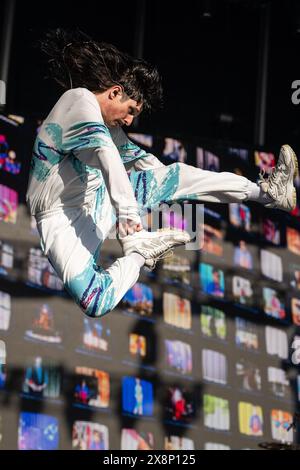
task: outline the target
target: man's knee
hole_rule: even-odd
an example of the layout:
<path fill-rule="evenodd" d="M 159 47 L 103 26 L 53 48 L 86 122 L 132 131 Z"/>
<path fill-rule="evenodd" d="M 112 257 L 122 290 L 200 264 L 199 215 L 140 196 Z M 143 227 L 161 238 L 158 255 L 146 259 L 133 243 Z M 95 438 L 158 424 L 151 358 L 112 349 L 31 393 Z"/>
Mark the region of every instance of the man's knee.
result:
<path fill-rule="evenodd" d="M 65 287 L 85 315 L 94 318 L 102 317 L 111 311 L 115 305 L 115 290 L 113 286 L 111 276 L 104 270 L 100 273 L 94 270 L 89 278 L 87 283 L 88 276 L 79 276 L 79 278 L 72 279 Z"/>
<path fill-rule="evenodd" d="M 113 308 L 105 306 L 101 306 L 96 309 L 96 310 L 92 308 L 94 307 L 82 308 L 80 305 L 82 312 L 90 318 L 97 318 L 102 317 L 112 311 Z"/>

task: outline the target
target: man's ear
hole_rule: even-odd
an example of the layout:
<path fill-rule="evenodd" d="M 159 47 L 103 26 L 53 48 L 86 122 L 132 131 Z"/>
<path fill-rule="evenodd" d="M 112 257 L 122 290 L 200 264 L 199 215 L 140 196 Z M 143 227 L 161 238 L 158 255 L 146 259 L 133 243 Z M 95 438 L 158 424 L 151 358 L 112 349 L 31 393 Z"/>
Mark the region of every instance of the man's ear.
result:
<path fill-rule="evenodd" d="M 113 100 L 117 98 L 118 96 L 122 96 L 123 92 L 123 88 L 119 85 L 112 86 L 109 92 L 109 96 L 108 94 L 109 99 Z"/>

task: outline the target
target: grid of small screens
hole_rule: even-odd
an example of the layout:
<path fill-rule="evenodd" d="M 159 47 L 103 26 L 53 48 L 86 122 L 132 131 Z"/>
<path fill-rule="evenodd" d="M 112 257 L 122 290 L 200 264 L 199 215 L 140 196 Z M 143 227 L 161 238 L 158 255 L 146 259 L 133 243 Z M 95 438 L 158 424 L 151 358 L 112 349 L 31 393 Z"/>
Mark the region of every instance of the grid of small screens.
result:
<path fill-rule="evenodd" d="M 300 402 L 300 223 L 298 208 L 291 214 L 266 209 L 254 203 L 211 204 L 195 205 L 196 232 L 202 234 L 194 250 L 176 249 L 174 255 L 161 262 L 153 273 L 142 269 L 140 279 L 127 293 L 115 310 L 101 319 L 86 318 L 64 290 L 62 283 L 42 253 L 34 220 L 29 215 L 24 203 L 30 156 L 28 152 L 36 131 L 33 125 L 24 130 L 24 120 L 15 116 L 1 116 L 0 124 L 0 449 L 164 449 L 169 450 L 208 449 L 256 449 L 262 441 L 297 442 L 297 435 L 289 426 Z M 186 142 L 172 138 L 158 138 L 142 134 L 130 134 L 131 139 L 167 164 L 182 162 L 209 171 L 231 171 L 256 180 L 260 169 L 270 172 L 276 161 L 273 153 L 210 143 Z M 110 265 L 114 259 L 108 246 L 102 257 L 104 266 Z M 172 224 L 182 224 L 173 217 Z"/>

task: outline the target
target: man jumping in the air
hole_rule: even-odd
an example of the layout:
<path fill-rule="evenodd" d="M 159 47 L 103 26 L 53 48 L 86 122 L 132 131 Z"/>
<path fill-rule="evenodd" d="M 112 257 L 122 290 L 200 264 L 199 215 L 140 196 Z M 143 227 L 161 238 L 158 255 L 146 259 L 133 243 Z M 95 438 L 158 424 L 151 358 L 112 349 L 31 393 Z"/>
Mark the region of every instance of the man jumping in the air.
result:
<path fill-rule="evenodd" d="M 142 150 L 128 139 L 122 129 L 123 125 L 129 126 L 140 111 L 154 109 L 161 100 L 162 92 L 158 71 L 144 61 L 131 58 L 111 45 L 95 42 L 81 33 L 69 35 L 59 30 L 48 34 L 41 48 L 48 54 L 53 78 L 67 90 L 59 99 L 42 125 L 34 145 L 27 196 L 27 201 L 31 214 L 35 216 L 43 250 L 73 299 L 87 315 L 99 317 L 112 310 L 138 279 L 141 266 L 145 265 L 151 268 L 176 245 L 187 243 L 191 239 L 186 232 L 174 229 L 150 232 L 143 229 L 140 215 L 149 208 L 157 207 L 163 201 L 169 203 L 187 200 L 228 203 L 252 200 L 269 207 L 290 211 L 296 206 L 296 192 L 293 181 L 298 171 L 297 157 L 288 145 L 282 146 L 276 167 L 268 178 L 261 176 L 258 185 L 242 176 L 227 172 L 216 173 L 199 169 L 183 163 L 174 163 L 165 167 L 155 156 Z M 117 220 L 117 233 L 124 255 L 105 270 L 97 264 L 100 248 Z M 130 180 L 126 173 L 130 170 Z"/>

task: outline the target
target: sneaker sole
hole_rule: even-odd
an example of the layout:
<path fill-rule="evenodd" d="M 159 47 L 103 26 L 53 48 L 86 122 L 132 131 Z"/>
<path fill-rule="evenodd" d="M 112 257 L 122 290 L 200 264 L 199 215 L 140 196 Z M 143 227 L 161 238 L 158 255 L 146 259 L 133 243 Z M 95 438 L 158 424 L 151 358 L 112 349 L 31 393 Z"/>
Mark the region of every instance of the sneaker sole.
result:
<path fill-rule="evenodd" d="M 284 149 L 284 153 L 289 153 L 291 157 L 295 168 L 293 178 L 294 179 L 298 177 L 299 177 L 299 169 L 298 160 L 296 155 L 293 149 L 287 144 L 286 144 L 281 147 Z M 293 192 L 292 196 L 293 200 L 293 208 L 290 210 L 292 211 L 296 208 L 297 200 L 297 193 L 295 187 L 293 187 Z"/>
<path fill-rule="evenodd" d="M 162 261 L 159 259 L 157 260 L 149 258 L 150 259 L 146 259 L 145 265 L 144 266 L 146 270 L 152 270 L 156 267 L 156 263 L 159 261 Z M 190 236 L 189 236 L 187 240 L 181 241 L 176 241 L 176 244 L 169 248 L 170 251 L 179 246 L 180 246 L 184 245 L 188 243 L 192 240 Z M 148 260 L 150 261 L 154 261 L 154 265 L 153 267 L 146 264 Z M 158 229 L 157 232 L 162 232 L 167 231 L 170 229 L 163 228 L 162 229 Z"/>

